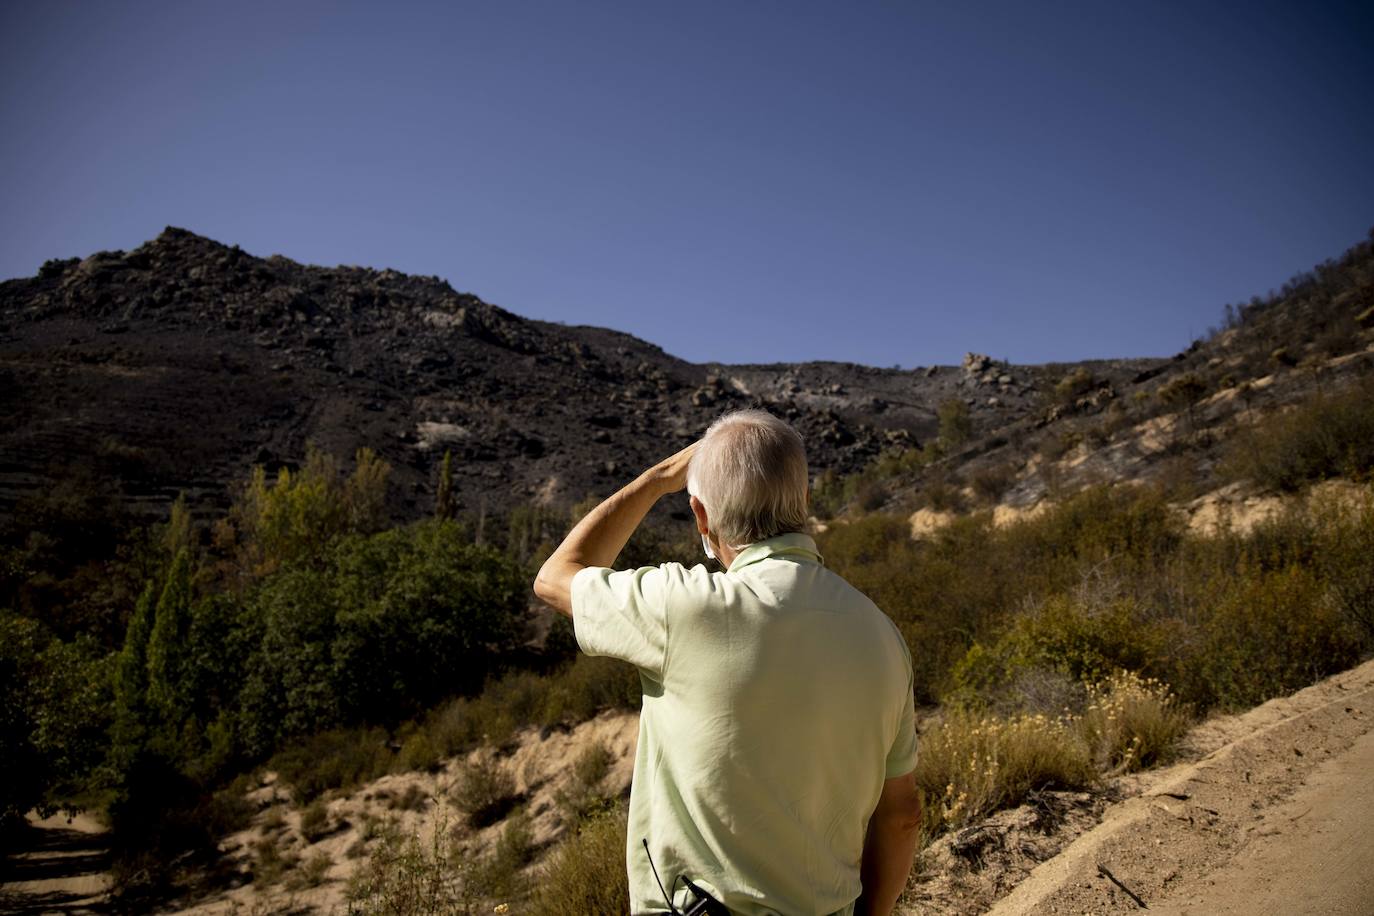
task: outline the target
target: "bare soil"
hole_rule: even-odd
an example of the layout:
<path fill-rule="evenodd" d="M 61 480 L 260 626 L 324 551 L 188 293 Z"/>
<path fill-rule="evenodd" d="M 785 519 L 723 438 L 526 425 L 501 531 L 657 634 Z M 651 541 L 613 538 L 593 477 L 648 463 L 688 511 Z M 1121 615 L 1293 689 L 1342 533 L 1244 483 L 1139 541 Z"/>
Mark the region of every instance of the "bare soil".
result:
<path fill-rule="evenodd" d="M 105 828 L 89 815 L 81 814 L 72 819 L 60 814 L 44 819 L 31 817 L 22 851 L 0 861 L 0 912 L 18 914 L 62 913 L 67 914 L 90 914 L 107 912 L 109 852 Z"/>

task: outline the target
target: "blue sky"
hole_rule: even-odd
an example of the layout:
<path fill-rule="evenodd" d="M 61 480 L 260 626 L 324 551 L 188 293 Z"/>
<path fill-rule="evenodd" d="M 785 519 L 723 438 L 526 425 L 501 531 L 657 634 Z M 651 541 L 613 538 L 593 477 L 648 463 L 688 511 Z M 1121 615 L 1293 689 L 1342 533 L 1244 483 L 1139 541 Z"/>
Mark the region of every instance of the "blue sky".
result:
<path fill-rule="evenodd" d="M 967 349 L 1024 362 L 1175 353 L 1220 320 L 1222 305 L 1262 293 L 1363 238 L 1374 222 L 1374 8 L 1367 3 L 636 3 L 49 2 L 0 4 L 0 277 L 31 276 L 45 259 L 135 246 L 174 224 L 260 254 L 432 274 L 527 317 L 624 329 L 687 359 L 750 362 L 839 359 L 886 366 L 957 362 Z"/>

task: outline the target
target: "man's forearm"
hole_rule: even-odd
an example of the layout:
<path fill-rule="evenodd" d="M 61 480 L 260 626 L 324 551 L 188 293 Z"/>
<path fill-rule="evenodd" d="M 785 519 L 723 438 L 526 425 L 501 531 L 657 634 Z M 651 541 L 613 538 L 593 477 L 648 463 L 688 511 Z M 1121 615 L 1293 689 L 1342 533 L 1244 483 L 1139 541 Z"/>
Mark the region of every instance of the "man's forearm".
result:
<path fill-rule="evenodd" d="M 691 457 L 696 447 L 694 443 L 650 468 L 595 508 L 579 521 L 541 568 L 534 584 L 534 591 L 544 602 L 565 615 L 572 616 L 571 583 L 576 573 L 587 567 L 610 566 L 659 497 L 683 489 Z"/>
<path fill-rule="evenodd" d="M 855 916 L 888 916 L 905 886 L 911 870 L 920 834 L 919 819 L 896 817 L 875 817 L 869 824 L 862 857 L 861 870 L 862 893 L 855 908 Z"/>
<path fill-rule="evenodd" d="M 579 521 L 541 568 L 535 583 L 535 590 L 541 599 L 561 613 L 571 616 L 571 580 L 582 568 L 610 566 L 659 497 L 667 492 L 663 481 L 650 469 L 601 503 Z"/>

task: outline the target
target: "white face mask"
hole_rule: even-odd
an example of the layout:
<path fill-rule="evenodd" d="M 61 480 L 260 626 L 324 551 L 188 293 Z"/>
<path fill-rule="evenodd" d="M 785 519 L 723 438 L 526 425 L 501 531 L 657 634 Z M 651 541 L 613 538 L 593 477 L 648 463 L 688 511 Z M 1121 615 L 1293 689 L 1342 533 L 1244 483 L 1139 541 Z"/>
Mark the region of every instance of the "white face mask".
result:
<path fill-rule="evenodd" d="M 702 533 L 701 538 L 704 551 L 707 558 L 711 560 L 718 560 L 706 535 Z"/>

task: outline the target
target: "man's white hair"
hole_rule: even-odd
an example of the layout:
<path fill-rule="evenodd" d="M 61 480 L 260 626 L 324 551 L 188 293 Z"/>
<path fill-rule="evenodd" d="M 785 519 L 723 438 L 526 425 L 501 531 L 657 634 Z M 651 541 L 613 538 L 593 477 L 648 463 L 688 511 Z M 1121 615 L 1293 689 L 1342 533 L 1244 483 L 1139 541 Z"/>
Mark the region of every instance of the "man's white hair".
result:
<path fill-rule="evenodd" d="M 723 415 L 711 424 L 692 456 L 688 471 L 688 491 L 705 505 L 710 529 L 718 541 L 736 549 L 778 534 L 802 531 L 807 521 L 808 468 L 802 438 L 790 424 L 762 410 L 748 408 Z"/>

